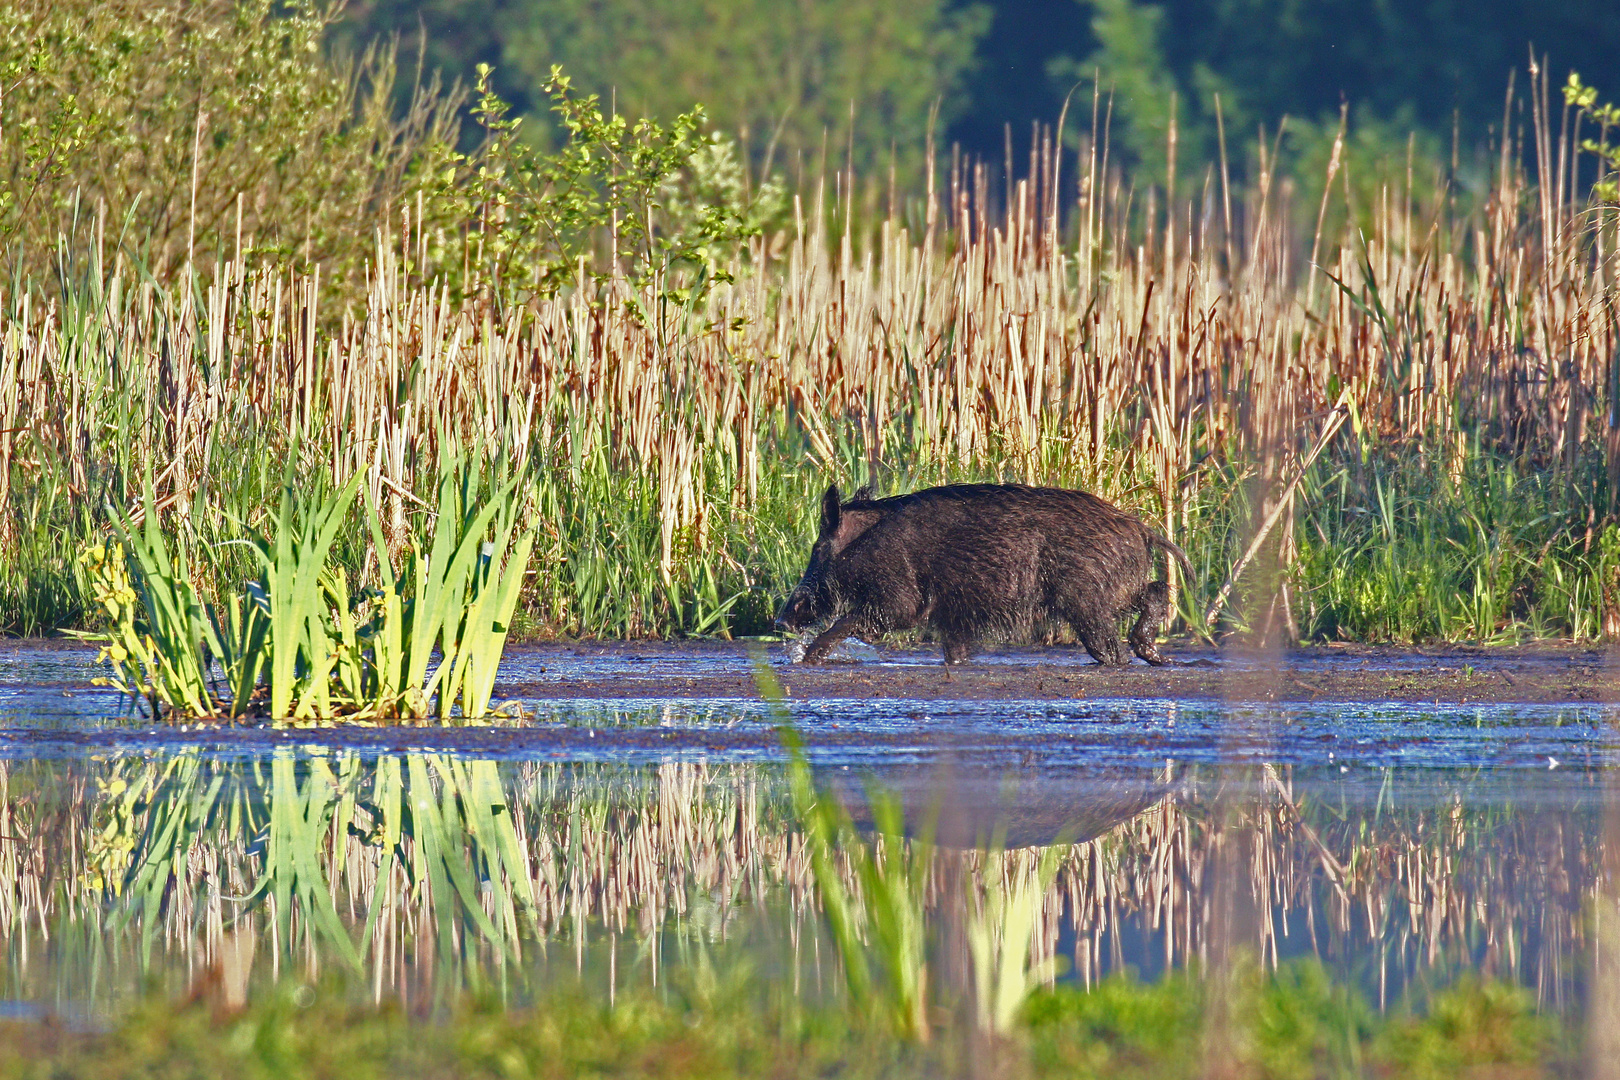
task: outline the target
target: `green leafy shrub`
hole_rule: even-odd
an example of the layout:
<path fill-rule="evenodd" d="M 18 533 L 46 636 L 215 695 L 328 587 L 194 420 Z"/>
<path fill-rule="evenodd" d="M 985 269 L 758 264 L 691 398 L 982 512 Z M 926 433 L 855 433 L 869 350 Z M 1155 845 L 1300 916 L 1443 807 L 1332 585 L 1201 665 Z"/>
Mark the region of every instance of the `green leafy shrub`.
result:
<path fill-rule="evenodd" d="M 1577 110 L 1580 117 L 1588 118 L 1600 127 L 1597 139 L 1588 138 L 1581 141 L 1579 149 L 1599 159 L 1602 172 L 1591 190 L 1595 198 L 1612 203 L 1620 201 L 1620 144 L 1610 142 L 1611 133 L 1620 131 L 1620 108 L 1610 103 L 1597 104 L 1597 90 L 1582 83 L 1578 73 L 1571 72 L 1563 91 L 1566 105 Z"/>
<path fill-rule="evenodd" d="M 634 288 L 654 281 L 663 300 L 689 305 L 741 261 L 740 243 L 783 208 L 780 185 L 748 190 L 731 140 L 707 134 L 701 107 L 680 114 L 667 126 L 603 111 L 596 96 L 579 97 L 559 67 L 544 84 L 561 137 L 553 153 L 527 142 L 482 68 L 472 114 L 483 136 L 474 149 L 458 150 L 463 91 L 431 82 L 400 89 L 393 49 L 375 45 L 356 60 L 328 61 L 323 40 L 335 13 L 309 0 L 284 8 L 270 0 L 132 5 L 26 0 L 0 10 L 0 235 L 12 241 L 14 275 L 44 281 L 55 267 L 61 237 L 71 260 L 85 247 L 122 246 L 159 280 L 242 253 L 310 273 L 318 267 L 329 290 L 358 290 L 375 255 L 377 231 L 414 233 L 415 273 L 449 283 L 454 293 L 548 294 L 623 271 Z"/>
<path fill-rule="evenodd" d="M 328 62 L 322 45 L 331 14 L 314 0 L 282 5 L 270 0 L 157 0 L 151 3 L 100 3 L 95 0 L 20 0 L 0 8 L 0 172 L 6 194 L 0 205 L 0 235 L 10 238 L 25 273 L 46 277 L 60 237 L 77 235 L 79 244 L 125 241 L 159 279 L 186 265 L 234 255 L 238 244 L 304 265 L 322 265 L 329 279 L 353 280 L 372 253 L 375 226 L 444 165 L 456 135 L 459 95 L 430 84 L 413 88 L 403 112 L 395 114 L 396 70 L 392 50 L 374 47 L 353 62 Z M 91 240 L 77 223 L 105 207 L 107 236 Z"/>
<path fill-rule="evenodd" d="M 695 302 L 716 282 L 731 280 L 741 241 L 759 230 L 749 219 L 769 203 L 747 196 L 736 183 L 725 184 L 726 140 L 704 138 L 705 113 L 699 105 L 666 125 L 603 112 L 597 95 L 575 96 L 570 78 L 555 66 L 544 86 L 565 139 L 555 153 L 542 152 L 520 137 L 521 119 L 510 117 L 510 106 L 491 89 L 492 69 L 481 64 L 474 115 L 488 137 L 476 153 L 457 154 L 433 192 L 431 218 L 472 223 L 478 246 L 477 269 L 488 274 L 498 292 L 542 295 L 622 276 L 635 291 L 652 284 L 659 299 L 681 305 Z M 455 251 L 440 252 L 441 269 L 454 273 Z M 620 300 L 635 306 L 633 295 Z"/>

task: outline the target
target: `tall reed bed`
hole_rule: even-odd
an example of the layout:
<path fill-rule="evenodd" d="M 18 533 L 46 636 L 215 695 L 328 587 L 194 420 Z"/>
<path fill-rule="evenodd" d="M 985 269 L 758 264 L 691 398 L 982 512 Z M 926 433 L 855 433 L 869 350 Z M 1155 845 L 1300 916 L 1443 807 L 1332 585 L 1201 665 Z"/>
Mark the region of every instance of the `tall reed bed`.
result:
<path fill-rule="evenodd" d="M 1317 208 L 1293 206 L 1293 183 L 1263 151 L 1250 184 L 1234 191 L 1222 162 L 1196 193 L 1162 192 L 1110 162 L 1102 100 L 1074 153 L 1038 143 L 1025 178 L 993 197 L 985 171 L 961 165 L 878 221 L 858 225 L 857 178 L 838 173 L 797 193 L 790 224 L 750 241 L 732 276 L 694 303 L 619 275 L 548 298 L 484 291 L 458 301 L 433 275 L 430 237 L 407 207 L 380 223 L 363 301 L 333 309 L 317 278 L 241 256 L 172 287 L 142 276 L 101 229 L 56 291 L 13 285 L 0 299 L 0 626 L 32 633 L 86 618 L 70 554 L 103 529 L 105 504 L 132 505 L 144 469 L 156 474 L 160 506 L 179 526 L 217 537 L 228 514 L 252 522 L 289 454 L 309 482 L 340 487 L 359 475 L 398 546 L 416 527 L 440 450 L 450 440 L 535 466 L 539 569 L 524 599 L 536 630 L 610 635 L 753 630 L 799 559 L 814 492 L 829 480 L 876 479 L 887 488 L 973 476 L 1086 486 L 1141 510 L 1195 554 L 1200 571 L 1183 608 L 1206 601 L 1337 403 L 1352 417 L 1311 474 L 1318 495 L 1340 482 L 1339 521 L 1375 508 L 1380 478 L 1421 471 L 1427 497 L 1399 503 L 1388 525 L 1402 536 L 1464 506 L 1483 469 L 1537 477 L 1551 493 L 1546 518 L 1514 542 L 1528 552 L 1517 579 L 1481 592 L 1467 557 L 1442 567 L 1438 586 L 1480 609 L 1466 618 L 1392 620 L 1331 580 L 1334 551 L 1363 542 L 1323 523 L 1313 551 L 1290 513 L 1277 536 L 1291 575 L 1284 608 L 1305 631 L 1353 635 L 1597 633 L 1600 606 L 1620 603 L 1601 541 L 1619 490 L 1620 211 L 1589 199 L 1592 164 L 1537 84 L 1529 145 L 1507 140 L 1476 208 L 1463 212 L 1447 188 L 1396 175 L 1371 206 L 1356 205 L 1336 152 Z M 1454 528 L 1430 559 L 1502 547 L 1499 532 Z M 1385 569 L 1351 560 L 1355 573 L 1400 588 Z"/>

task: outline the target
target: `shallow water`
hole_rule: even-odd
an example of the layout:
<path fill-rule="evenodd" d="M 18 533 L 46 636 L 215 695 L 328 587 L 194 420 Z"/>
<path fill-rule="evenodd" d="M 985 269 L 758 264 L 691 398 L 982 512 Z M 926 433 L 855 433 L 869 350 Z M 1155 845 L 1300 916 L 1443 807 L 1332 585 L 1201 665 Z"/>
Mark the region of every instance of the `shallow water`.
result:
<path fill-rule="evenodd" d="M 787 791 L 783 724 L 799 732 L 817 784 L 849 805 L 860 836 L 873 836 L 872 793 L 898 793 L 908 834 L 933 836 L 928 873 L 967 885 L 932 890 L 928 917 L 941 928 L 978 910 L 990 845 L 1019 849 L 990 876 L 1031 872 L 1041 849 L 1062 845 L 1032 949 L 1065 960 L 1065 978 L 1085 982 L 1126 967 L 1151 975 L 1233 945 L 1268 960 L 1315 954 L 1383 1005 L 1434 975 L 1474 968 L 1523 981 L 1548 1008 L 1578 1005 L 1590 954 L 1587 912 L 1605 903 L 1603 826 L 1620 749 L 1612 707 L 1587 705 L 1418 706 L 1400 703 L 1255 704 L 1165 700 L 1005 701 L 622 699 L 571 700 L 531 692 L 526 720 L 496 727 L 303 729 L 156 725 L 131 716 L 116 694 L 92 687 L 94 650 L 10 646 L 0 657 L 0 925 L 6 928 L 0 1012 L 103 1023 L 153 982 L 178 995 L 204 982 L 249 996 L 276 982 L 345 972 L 353 994 L 420 1001 L 493 979 L 516 1000 L 563 979 L 609 994 L 628 982 L 665 980 L 696 943 L 735 950 L 808 995 L 836 993 L 836 960 L 817 913 L 802 824 Z M 698 670 L 748 674 L 748 658 L 710 650 L 577 651 L 521 650 L 502 679 L 523 686 L 634 674 L 652 681 Z M 1219 932 L 1208 916 L 1213 890 L 1231 886 L 1247 914 Z"/>

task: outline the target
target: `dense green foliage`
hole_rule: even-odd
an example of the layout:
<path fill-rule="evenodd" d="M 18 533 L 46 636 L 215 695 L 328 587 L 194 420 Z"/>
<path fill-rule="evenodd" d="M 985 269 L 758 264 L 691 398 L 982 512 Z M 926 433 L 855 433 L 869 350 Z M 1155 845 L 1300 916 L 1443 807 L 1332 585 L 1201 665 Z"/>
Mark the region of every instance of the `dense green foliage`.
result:
<path fill-rule="evenodd" d="M 397 32 L 413 47 L 421 25 L 430 62 L 471 82 L 476 63 L 493 64 L 500 92 L 536 114 L 541 113 L 552 66 L 562 64 L 585 90 L 616 101 L 618 110 L 668 121 L 701 100 L 720 129 L 740 134 L 759 160 L 790 164 L 797 156 L 810 169 L 823 154 L 839 165 L 851 151 L 858 170 L 875 176 L 889 165 L 891 150 L 907 178 L 913 178 L 936 109 L 941 127 L 962 110 L 962 85 L 989 13 L 981 6 L 930 0 L 899 6 L 875 0 L 833 0 L 787 5 L 761 0 L 720 0 L 715 3 L 552 0 L 512 3 L 501 0 L 379 0 L 354 6 L 344 36 L 350 43 Z"/>
<path fill-rule="evenodd" d="M 1597 637 L 1614 631 L 1620 612 L 1620 526 L 1604 524 L 1602 482 L 1590 469 L 1572 484 L 1477 449 L 1446 466 L 1415 456 L 1382 456 L 1366 462 L 1352 460 L 1321 469 L 1313 477 L 1309 508 L 1300 524 L 1298 570 L 1302 629 L 1311 637 L 1412 641 L 1428 639 L 1510 641 L 1543 636 Z"/>
<path fill-rule="evenodd" d="M 758 232 L 755 217 L 774 208 L 777 191 L 746 192 L 728 180 L 735 169 L 733 145 L 723 137 L 704 133 L 706 115 L 701 105 L 676 116 L 668 128 L 646 118 L 633 123 L 620 113 L 604 113 L 597 96 L 576 97 L 569 76 L 555 66 L 544 84 L 562 143 L 554 153 L 541 153 L 520 137 L 523 121 L 509 116 L 509 105 L 492 90 L 489 68 L 480 67 L 475 118 L 488 137 L 478 154 L 451 156 L 465 171 L 433 186 L 432 219 L 453 221 L 460 212 L 476 223 L 478 272 L 509 298 L 589 286 L 594 278 L 624 272 L 634 286 L 653 286 L 660 301 L 681 305 L 695 302 L 718 281 L 729 281 L 744 239 Z M 603 236 L 610 247 L 605 258 L 591 258 Z"/>
<path fill-rule="evenodd" d="M 107 240 L 116 247 L 120 237 L 154 274 L 165 277 L 189 261 L 229 257 L 242 248 L 322 266 L 327 276 L 353 276 L 365 254 L 354 238 L 369 236 L 378 212 L 404 198 L 443 165 L 445 145 L 455 140 L 457 98 L 425 85 L 396 104 L 396 71 L 392 52 L 370 48 L 354 63 L 328 64 L 320 55 L 327 19 L 312 2 L 283 11 L 271 0 L 108 4 L 87 0 L 8 0 L 0 9 L 0 227 L 7 264 L 46 277 L 58 237 L 71 237 L 80 254 L 89 245 L 98 209 L 105 207 Z"/>
<path fill-rule="evenodd" d="M 747 975 L 704 964 L 657 991 L 621 987 L 614 1005 L 576 991 L 552 990 L 533 1008 L 507 1009 L 499 1000 L 464 1002 L 426 1023 L 398 1008 L 350 1005 L 340 987 L 287 986 L 266 993 L 242 1013 L 231 1013 L 205 992 L 193 1003 L 144 1002 L 107 1034 L 80 1034 L 52 1025 L 11 1022 L 0 1028 L 0 1078 L 35 1080 L 51 1077 L 283 1077 L 414 1078 L 610 1075 L 624 1077 L 919 1077 L 957 1074 L 1170 1079 L 1208 1075 L 1203 1024 L 1209 985 L 1181 974 L 1151 985 L 1115 975 L 1088 992 L 1066 986 L 1037 995 L 1012 1036 L 991 1042 L 945 1036 L 926 1049 L 904 1044 L 832 1007 L 798 1003 Z M 1570 1024 L 1536 1013 L 1527 993 L 1508 985 L 1466 978 L 1432 996 L 1422 1008 L 1376 1015 L 1356 990 L 1334 981 L 1315 963 L 1290 963 L 1274 976 L 1238 978 L 1230 987 L 1233 1055 L 1220 1061 L 1220 1074 L 1282 1079 L 1324 1075 L 1438 1079 L 1477 1069 L 1479 1075 L 1555 1077 L 1578 1064 L 1579 1037 Z"/>
<path fill-rule="evenodd" d="M 354 295 L 376 250 L 376 229 L 399 213 L 423 235 L 421 272 L 448 279 L 459 295 L 491 284 L 508 292 L 553 291 L 573 282 L 582 255 L 592 272 L 620 257 L 637 281 L 657 277 L 667 290 L 680 290 L 680 278 L 720 279 L 759 216 L 780 211 L 779 189 L 744 190 L 732 140 L 710 130 L 701 107 L 671 111 L 671 124 L 630 121 L 571 89 L 569 76 L 551 70 L 540 85 L 556 129 L 557 152 L 543 155 L 524 139 L 506 104 L 481 77 L 474 98 L 427 81 L 400 81 L 393 48 L 373 44 L 356 61 L 328 60 L 321 46 L 333 15 L 310 0 L 284 12 L 268 0 L 121 5 L 24 2 L 0 6 L 0 246 L 7 278 L 16 283 L 98 274 L 127 258 L 164 282 L 236 257 L 320 271 L 329 291 Z M 614 242 L 596 250 L 610 226 Z"/>

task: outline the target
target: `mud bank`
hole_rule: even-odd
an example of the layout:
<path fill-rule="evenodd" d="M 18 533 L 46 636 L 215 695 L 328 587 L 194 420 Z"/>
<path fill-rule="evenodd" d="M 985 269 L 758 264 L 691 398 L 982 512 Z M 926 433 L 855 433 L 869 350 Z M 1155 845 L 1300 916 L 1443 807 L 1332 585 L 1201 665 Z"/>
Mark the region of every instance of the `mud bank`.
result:
<path fill-rule="evenodd" d="M 1179 700 L 1400 702 L 1457 704 L 1532 703 L 1613 703 L 1620 700 L 1620 650 L 1552 643 L 1507 647 L 1453 646 L 1426 648 L 1342 645 L 1303 647 L 1264 653 L 1183 646 L 1165 648 L 1173 663 L 1155 668 L 1138 661 L 1123 669 L 1097 666 L 1081 650 L 1058 647 L 989 651 L 947 672 L 936 647 L 862 649 L 862 658 L 821 665 L 791 664 L 781 643 L 685 641 L 529 645 L 510 648 L 503 664 L 501 693 L 520 698 L 758 698 L 755 658 L 764 659 L 790 699 L 1052 700 L 1145 698 Z"/>

